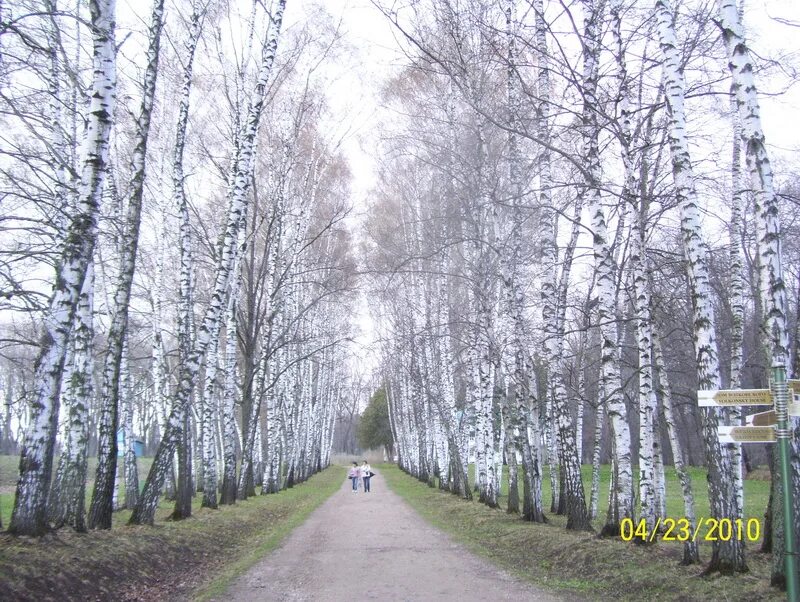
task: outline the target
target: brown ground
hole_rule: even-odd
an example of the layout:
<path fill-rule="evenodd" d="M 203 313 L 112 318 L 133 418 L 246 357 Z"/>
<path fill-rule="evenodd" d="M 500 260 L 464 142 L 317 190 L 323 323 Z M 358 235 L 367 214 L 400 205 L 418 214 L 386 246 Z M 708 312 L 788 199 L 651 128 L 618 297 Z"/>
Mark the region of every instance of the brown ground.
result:
<path fill-rule="evenodd" d="M 555 596 L 521 582 L 479 558 L 421 519 L 405 502 L 386 488 L 379 474 L 372 479 L 372 492 L 353 494 L 348 480 L 273 552 L 236 580 L 220 600 L 253 601 L 257 600 L 329 602 L 363 600 L 398 601 L 439 600 L 557 600 Z"/>

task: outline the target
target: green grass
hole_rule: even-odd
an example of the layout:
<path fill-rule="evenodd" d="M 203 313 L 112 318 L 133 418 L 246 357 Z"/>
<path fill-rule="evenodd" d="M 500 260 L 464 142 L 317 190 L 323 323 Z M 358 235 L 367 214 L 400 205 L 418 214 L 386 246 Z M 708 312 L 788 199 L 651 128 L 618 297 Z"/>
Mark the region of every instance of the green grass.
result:
<path fill-rule="evenodd" d="M 763 479 L 746 479 L 744 483 L 744 521 L 754 517 L 761 521 L 763 533 L 763 518 L 769 497 L 770 481 Z M 694 493 L 695 507 L 695 516 L 699 519 L 711 516 L 708 498 L 707 473 L 704 467 L 690 467 L 689 472 Z M 666 497 L 667 517 L 679 519 L 685 515 L 682 491 L 674 468 L 666 467 Z M 610 465 L 601 465 L 599 486 L 598 517 L 593 524 L 598 531 L 602 526 L 606 513 L 610 478 Z M 549 469 L 545 468 L 542 486 L 545 511 L 550 509 L 551 491 Z M 582 471 L 587 506 L 590 498 L 592 467 L 584 464 Z M 504 469 L 501 487 L 500 507 L 504 509 L 507 505 L 508 479 L 508 471 Z M 474 484 L 474 465 L 470 465 L 470 482 Z M 634 485 L 638 486 L 638 470 L 634 467 Z M 521 496 L 522 486 L 522 474 L 520 469 L 519 485 Z M 760 475 L 767 471 L 759 470 L 753 474 Z"/>
<path fill-rule="evenodd" d="M 769 587 L 769 556 L 755 552 L 757 544 L 747 544 L 749 573 L 742 575 L 701 577 L 702 566 L 680 567 L 682 544 L 662 542 L 649 546 L 626 543 L 617 538 L 598 538 L 595 534 L 566 531 L 564 517 L 547 514 L 549 522 L 545 524 L 526 523 L 502 510 L 491 509 L 476 501 L 468 502 L 419 482 L 393 466 L 381 466 L 386 482 L 426 519 L 472 550 L 524 579 L 551 590 L 593 599 L 645 600 L 656 599 L 679 600 L 745 600 L 782 599 L 785 595 Z M 746 481 L 747 515 L 761 518 L 768 495 L 768 481 Z M 669 516 L 675 518 L 683 516 L 683 504 L 674 471 L 670 471 L 668 508 Z M 708 516 L 704 470 L 692 469 L 697 501 L 697 516 Z M 609 474 L 608 466 L 601 473 L 600 519 L 604 518 Z M 707 561 L 710 555 L 710 544 L 700 544 L 701 558 Z M 549 510 L 549 479 L 545 479 L 545 508 Z"/>
<path fill-rule="evenodd" d="M 19 455 L 0 455 L 0 488 L 12 487 L 16 485 L 18 475 L 19 459 Z"/>
<path fill-rule="evenodd" d="M 52 599 L 52 592 L 65 592 L 65 599 L 204 599 L 221 594 L 229 582 L 274 548 L 317 507 L 342 485 L 342 473 L 338 466 L 311 477 L 307 482 L 274 495 L 253 497 L 216 510 L 199 508 L 200 495 L 193 502 L 193 517 L 182 521 L 167 521 L 173 505 L 169 502 L 162 502 L 157 513 L 155 526 L 125 526 L 129 514 L 126 510 L 115 513 L 113 530 L 78 534 L 66 528 L 40 538 L 17 538 L 0 533 L 0 599 Z"/>
<path fill-rule="evenodd" d="M 0 455 L 0 516 L 4 528 L 8 526 L 14 502 L 14 493 L 19 473 L 19 456 Z M 86 507 L 88 508 L 92 492 L 92 486 L 97 464 L 97 457 L 89 457 L 87 473 L 89 479 L 86 490 Z M 145 479 L 152 463 L 153 457 L 139 457 L 137 461 L 137 468 L 139 477 L 140 487 L 143 487 Z M 124 480 L 120 484 L 120 492 L 121 500 L 124 500 Z M 54 471 L 58 464 L 58 457 L 54 461 Z M 118 462 L 122 462 L 122 458 L 118 458 Z"/>

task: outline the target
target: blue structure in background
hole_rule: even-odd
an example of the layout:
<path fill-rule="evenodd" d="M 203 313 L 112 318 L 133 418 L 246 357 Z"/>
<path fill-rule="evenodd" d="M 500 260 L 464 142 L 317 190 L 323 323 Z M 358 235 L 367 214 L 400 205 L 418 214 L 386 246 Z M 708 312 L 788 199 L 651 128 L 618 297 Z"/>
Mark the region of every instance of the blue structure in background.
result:
<path fill-rule="evenodd" d="M 117 435 L 118 457 L 123 457 L 127 448 L 125 441 L 124 431 L 119 428 Z M 144 442 L 139 439 L 134 439 L 134 451 L 136 457 L 142 457 L 144 454 Z"/>

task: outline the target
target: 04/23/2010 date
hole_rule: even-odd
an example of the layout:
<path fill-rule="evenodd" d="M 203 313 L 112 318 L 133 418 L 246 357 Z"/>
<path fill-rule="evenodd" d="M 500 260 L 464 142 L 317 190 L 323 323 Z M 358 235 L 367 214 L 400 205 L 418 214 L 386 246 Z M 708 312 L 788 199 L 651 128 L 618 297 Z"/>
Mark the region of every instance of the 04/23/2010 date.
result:
<path fill-rule="evenodd" d="M 658 518 L 651 529 L 644 518 L 635 523 L 631 518 L 623 518 L 620 524 L 620 536 L 623 541 L 630 541 L 637 540 L 645 542 L 654 542 L 657 538 L 663 541 L 691 542 L 702 541 L 712 542 L 736 540 L 754 542 L 761 537 L 761 524 L 759 518 L 740 519 L 702 517 L 693 525 L 688 518 Z"/>

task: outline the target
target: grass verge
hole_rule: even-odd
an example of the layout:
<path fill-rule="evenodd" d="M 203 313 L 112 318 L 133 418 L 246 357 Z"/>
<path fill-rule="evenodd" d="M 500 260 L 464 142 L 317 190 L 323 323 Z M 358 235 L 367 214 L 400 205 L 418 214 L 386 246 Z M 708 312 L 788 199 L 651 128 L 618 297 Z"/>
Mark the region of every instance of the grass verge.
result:
<path fill-rule="evenodd" d="M 649 546 L 641 546 L 615 539 L 600 539 L 595 534 L 566 531 L 564 517 L 548 515 L 549 524 L 526 523 L 502 510 L 492 509 L 477 502 L 464 501 L 453 495 L 427 486 L 390 465 L 381 465 L 381 472 L 391 489 L 402 497 L 424 518 L 473 551 L 523 579 L 550 590 L 585 599 L 632 600 L 782 600 L 786 595 L 769 587 L 769 568 L 770 556 L 758 553 L 752 545 L 748 547 L 749 573 L 733 576 L 701 576 L 702 566 L 680 567 L 682 545 L 663 542 Z M 710 555 L 710 544 L 701 545 L 701 557 L 706 561 Z"/>
<path fill-rule="evenodd" d="M 0 600 L 60 600 L 207 599 L 223 592 L 228 583 L 267 553 L 277 547 L 284 537 L 342 485 L 341 471 L 334 468 L 315 475 L 305 483 L 275 495 L 258 496 L 218 510 L 194 508 L 193 518 L 176 522 L 165 520 L 171 511 L 171 504 L 165 502 L 160 506 L 155 527 L 130 527 L 125 525 L 129 512 L 120 512 L 115 515 L 114 529 L 80 534 L 64 529 L 41 538 L 14 537 L 0 533 Z"/>

